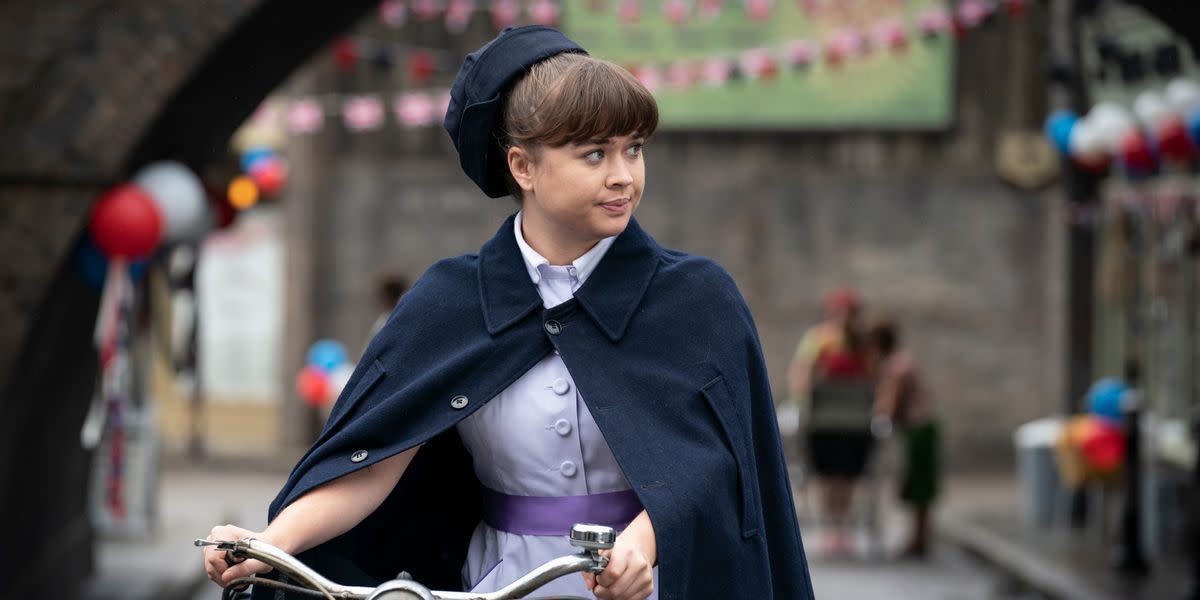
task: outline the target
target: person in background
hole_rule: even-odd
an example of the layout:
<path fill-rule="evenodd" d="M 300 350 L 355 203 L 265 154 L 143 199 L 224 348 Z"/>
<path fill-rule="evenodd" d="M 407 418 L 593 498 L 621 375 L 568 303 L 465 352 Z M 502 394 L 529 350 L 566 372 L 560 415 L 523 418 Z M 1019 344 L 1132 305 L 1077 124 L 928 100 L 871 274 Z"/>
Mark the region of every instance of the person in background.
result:
<path fill-rule="evenodd" d="M 790 399 L 804 407 L 810 406 L 812 389 L 825 383 L 869 382 L 870 373 L 860 321 L 862 303 L 857 293 L 849 288 L 837 288 L 824 297 L 824 320 L 807 331 L 801 339 L 788 371 Z M 845 431 L 811 427 L 806 434 L 807 449 L 811 467 L 820 482 L 822 507 L 833 527 L 824 541 L 828 550 L 835 552 L 849 551 L 851 539 L 848 529 L 854 482 L 864 471 L 873 441 L 869 431 Z"/>
<path fill-rule="evenodd" d="M 408 290 L 408 280 L 404 276 L 392 271 L 385 271 L 378 274 L 376 287 L 380 313 L 373 322 L 366 338 L 366 342 L 372 340 L 384 327 L 401 297 Z"/>
<path fill-rule="evenodd" d="M 904 470 L 900 488 L 900 497 L 913 511 L 912 536 L 900 554 L 905 557 L 923 557 L 929 549 L 929 519 L 931 506 L 938 495 L 940 480 L 939 457 L 940 425 L 929 394 L 919 374 L 916 362 L 912 354 L 902 346 L 898 327 L 892 320 L 880 319 L 871 326 L 867 336 L 878 381 L 875 409 L 876 418 L 892 424 L 903 433 Z"/>

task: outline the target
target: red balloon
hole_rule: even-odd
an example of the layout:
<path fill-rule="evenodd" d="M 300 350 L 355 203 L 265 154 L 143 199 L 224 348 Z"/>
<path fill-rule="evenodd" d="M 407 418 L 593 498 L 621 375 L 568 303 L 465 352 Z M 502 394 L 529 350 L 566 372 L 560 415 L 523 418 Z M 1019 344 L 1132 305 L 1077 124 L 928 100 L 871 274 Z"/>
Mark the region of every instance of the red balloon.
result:
<path fill-rule="evenodd" d="M 299 396 L 310 406 L 319 407 L 328 402 L 329 381 L 327 373 L 311 365 L 303 368 L 299 373 L 296 379 L 296 390 Z"/>
<path fill-rule="evenodd" d="M 155 251 L 161 241 L 163 232 L 163 219 L 155 202 L 146 192 L 135 184 L 119 184 L 105 192 L 93 206 L 89 221 L 89 227 L 96 245 L 109 257 L 121 257 L 133 260 L 147 257 Z"/>
<path fill-rule="evenodd" d="M 1153 171 L 1156 165 L 1156 160 L 1152 150 L 1144 134 L 1139 130 L 1134 130 L 1122 137 L 1119 143 L 1119 154 L 1122 163 L 1126 168 L 1141 172 Z"/>
<path fill-rule="evenodd" d="M 258 160 L 251 169 L 249 174 L 264 195 L 271 196 L 276 195 L 286 183 L 287 175 L 286 168 L 283 162 L 274 158 Z"/>
<path fill-rule="evenodd" d="M 1161 153 L 1166 158 L 1179 161 L 1186 161 L 1193 157 L 1197 150 L 1195 143 L 1191 140 L 1186 127 L 1182 120 L 1178 118 L 1170 118 L 1160 122 L 1154 133 Z"/>
<path fill-rule="evenodd" d="M 1125 452 L 1125 437 L 1123 432 L 1118 426 L 1096 419 L 1094 423 L 1090 423 L 1082 432 L 1080 438 L 1080 452 L 1090 468 L 1099 473 L 1111 473 L 1120 468 L 1123 464 Z"/>

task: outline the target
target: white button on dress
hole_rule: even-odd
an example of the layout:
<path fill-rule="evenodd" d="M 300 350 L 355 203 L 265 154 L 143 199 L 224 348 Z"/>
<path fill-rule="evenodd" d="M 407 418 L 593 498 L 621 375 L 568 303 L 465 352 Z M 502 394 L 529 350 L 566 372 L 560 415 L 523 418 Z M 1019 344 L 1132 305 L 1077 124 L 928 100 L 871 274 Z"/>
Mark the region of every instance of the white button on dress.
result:
<path fill-rule="evenodd" d="M 567 379 L 563 378 L 557 378 L 552 385 L 552 390 L 559 395 L 565 395 L 571 390 L 571 386 Z"/>

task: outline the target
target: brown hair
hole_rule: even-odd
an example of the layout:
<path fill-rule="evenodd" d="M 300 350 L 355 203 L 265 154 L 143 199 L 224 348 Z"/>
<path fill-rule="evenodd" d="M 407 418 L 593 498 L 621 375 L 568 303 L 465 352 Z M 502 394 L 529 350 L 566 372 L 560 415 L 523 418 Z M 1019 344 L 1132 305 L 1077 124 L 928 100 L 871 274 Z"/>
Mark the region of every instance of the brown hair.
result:
<path fill-rule="evenodd" d="M 608 61 L 577 53 L 562 53 L 533 65 L 525 75 L 515 83 L 506 96 L 502 124 L 496 134 L 501 148 L 505 151 L 514 146 L 525 148 L 535 154 L 539 144 L 557 148 L 573 142 L 631 134 L 649 137 L 656 131 L 659 116 L 657 104 L 651 93 L 626 70 Z M 520 201 L 520 189 L 505 166 L 505 173 L 509 191 Z"/>
<path fill-rule="evenodd" d="M 898 325 L 892 319 L 885 317 L 878 317 L 869 330 L 868 335 L 872 342 L 882 355 L 887 356 L 893 353 L 900 345 L 900 334 Z"/>

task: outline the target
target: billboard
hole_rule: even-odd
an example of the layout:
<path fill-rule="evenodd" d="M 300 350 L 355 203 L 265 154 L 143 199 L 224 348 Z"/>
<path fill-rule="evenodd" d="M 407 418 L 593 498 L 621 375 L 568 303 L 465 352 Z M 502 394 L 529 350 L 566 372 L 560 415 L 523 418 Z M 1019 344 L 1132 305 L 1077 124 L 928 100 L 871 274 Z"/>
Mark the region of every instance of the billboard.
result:
<path fill-rule="evenodd" d="M 649 87 L 659 101 L 663 128 L 692 129 L 822 129 L 843 128 L 940 129 L 950 125 L 953 115 L 953 78 L 954 40 L 949 31 L 951 21 L 941 1 L 932 0 L 563 0 L 563 31 L 595 55 L 625 66 Z"/>

